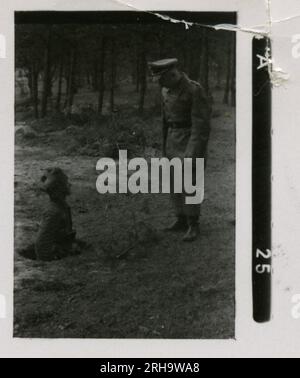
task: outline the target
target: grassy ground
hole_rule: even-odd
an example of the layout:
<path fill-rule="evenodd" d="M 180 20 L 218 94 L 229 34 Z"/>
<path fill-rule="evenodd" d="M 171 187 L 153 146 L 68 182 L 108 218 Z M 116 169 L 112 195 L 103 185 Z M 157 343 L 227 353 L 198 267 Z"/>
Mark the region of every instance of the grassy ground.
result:
<path fill-rule="evenodd" d="M 15 254 L 15 337 L 68 338 L 190 338 L 233 338 L 235 313 L 235 230 L 234 226 L 235 210 L 235 147 L 234 110 L 217 104 L 218 117 L 213 119 L 206 182 L 206 199 L 201 220 L 201 239 L 188 246 L 181 241 L 182 235 L 166 235 L 162 230 L 170 221 L 172 212 L 167 195 L 110 195 L 100 196 L 95 189 L 97 154 L 78 154 L 78 144 L 70 152 L 70 145 L 78 141 L 78 137 L 64 130 L 38 133 L 34 139 L 26 140 L 17 138 L 15 172 L 15 250 L 33 240 L 46 197 L 36 195 L 34 188 L 35 181 L 40 177 L 42 169 L 54 165 L 66 169 L 74 189 L 70 201 L 73 211 L 74 222 L 79 237 L 91 243 L 92 247 L 78 257 L 70 257 L 61 261 L 48 263 L 27 261 Z M 145 118 L 138 127 L 144 128 L 147 140 L 160 135 L 160 120 L 158 116 Z M 115 257 L 125 251 L 134 246 L 122 260 Z M 149 155 L 157 153 L 153 146 L 145 150 Z M 136 245 L 136 230 L 142 230 Z M 136 118 L 133 123 L 140 122 Z"/>

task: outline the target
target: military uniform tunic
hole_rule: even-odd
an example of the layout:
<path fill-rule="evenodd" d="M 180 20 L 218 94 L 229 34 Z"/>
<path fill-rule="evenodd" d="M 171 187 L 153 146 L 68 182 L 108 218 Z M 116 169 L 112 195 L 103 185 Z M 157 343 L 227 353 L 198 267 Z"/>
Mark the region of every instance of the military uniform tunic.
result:
<path fill-rule="evenodd" d="M 170 159 L 175 157 L 184 158 L 206 158 L 207 146 L 210 133 L 210 105 L 202 87 L 199 83 L 191 80 L 184 74 L 176 88 L 172 89 L 162 88 L 162 95 L 163 117 L 163 130 L 166 140 L 165 148 L 166 156 Z M 183 215 L 195 217 L 199 215 L 200 208 L 196 205 L 184 205 L 185 195 L 181 194 L 172 194 L 171 196 L 175 209 L 177 215 Z"/>

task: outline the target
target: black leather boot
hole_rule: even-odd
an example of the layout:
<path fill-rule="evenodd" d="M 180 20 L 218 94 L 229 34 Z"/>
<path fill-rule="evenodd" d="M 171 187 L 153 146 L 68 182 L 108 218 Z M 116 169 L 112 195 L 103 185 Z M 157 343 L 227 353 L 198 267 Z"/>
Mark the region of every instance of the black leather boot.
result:
<path fill-rule="evenodd" d="M 198 217 L 190 217 L 188 220 L 188 226 L 189 224 L 188 230 L 183 239 L 184 242 L 192 242 L 197 240 L 200 234 L 199 224 L 199 220 Z"/>
<path fill-rule="evenodd" d="M 170 226 L 165 229 L 165 231 L 172 232 L 186 231 L 188 227 L 188 225 L 187 218 L 183 215 L 179 216 L 177 218 Z"/>

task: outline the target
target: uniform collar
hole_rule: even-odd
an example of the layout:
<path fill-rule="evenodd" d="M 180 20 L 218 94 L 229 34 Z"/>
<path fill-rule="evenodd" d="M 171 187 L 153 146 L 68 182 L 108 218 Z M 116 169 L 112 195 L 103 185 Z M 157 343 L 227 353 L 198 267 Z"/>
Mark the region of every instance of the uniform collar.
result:
<path fill-rule="evenodd" d="M 179 82 L 177 86 L 175 88 L 171 89 L 166 89 L 167 91 L 167 93 L 179 94 L 186 88 L 188 83 L 189 83 L 189 79 L 187 75 L 183 72 L 182 73 L 182 77 Z"/>

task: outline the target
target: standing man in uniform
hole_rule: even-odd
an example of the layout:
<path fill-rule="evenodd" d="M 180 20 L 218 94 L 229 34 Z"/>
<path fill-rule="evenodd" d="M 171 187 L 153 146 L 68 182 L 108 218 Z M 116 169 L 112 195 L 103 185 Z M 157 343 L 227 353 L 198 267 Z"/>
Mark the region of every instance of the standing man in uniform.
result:
<path fill-rule="evenodd" d="M 189 79 L 185 73 L 181 72 L 178 68 L 178 59 L 166 59 L 154 62 L 148 64 L 153 76 L 159 77 L 159 82 L 162 88 L 163 124 L 163 155 L 169 159 L 176 158 L 206 158 L 207 148 L 210 132 L 210 118 L 211 108 L 207 97 L 203 89 L 200 84 Z M 171 198 L 176 214 L 176 221 L 166 230 L 171 231 L 186 231 L 183 241 L 191 242 L 197 239 L 199 235 L 199 227 L 200 205 L 189 205 L 185 204 L 185 193 L 171 193 Z"/>

